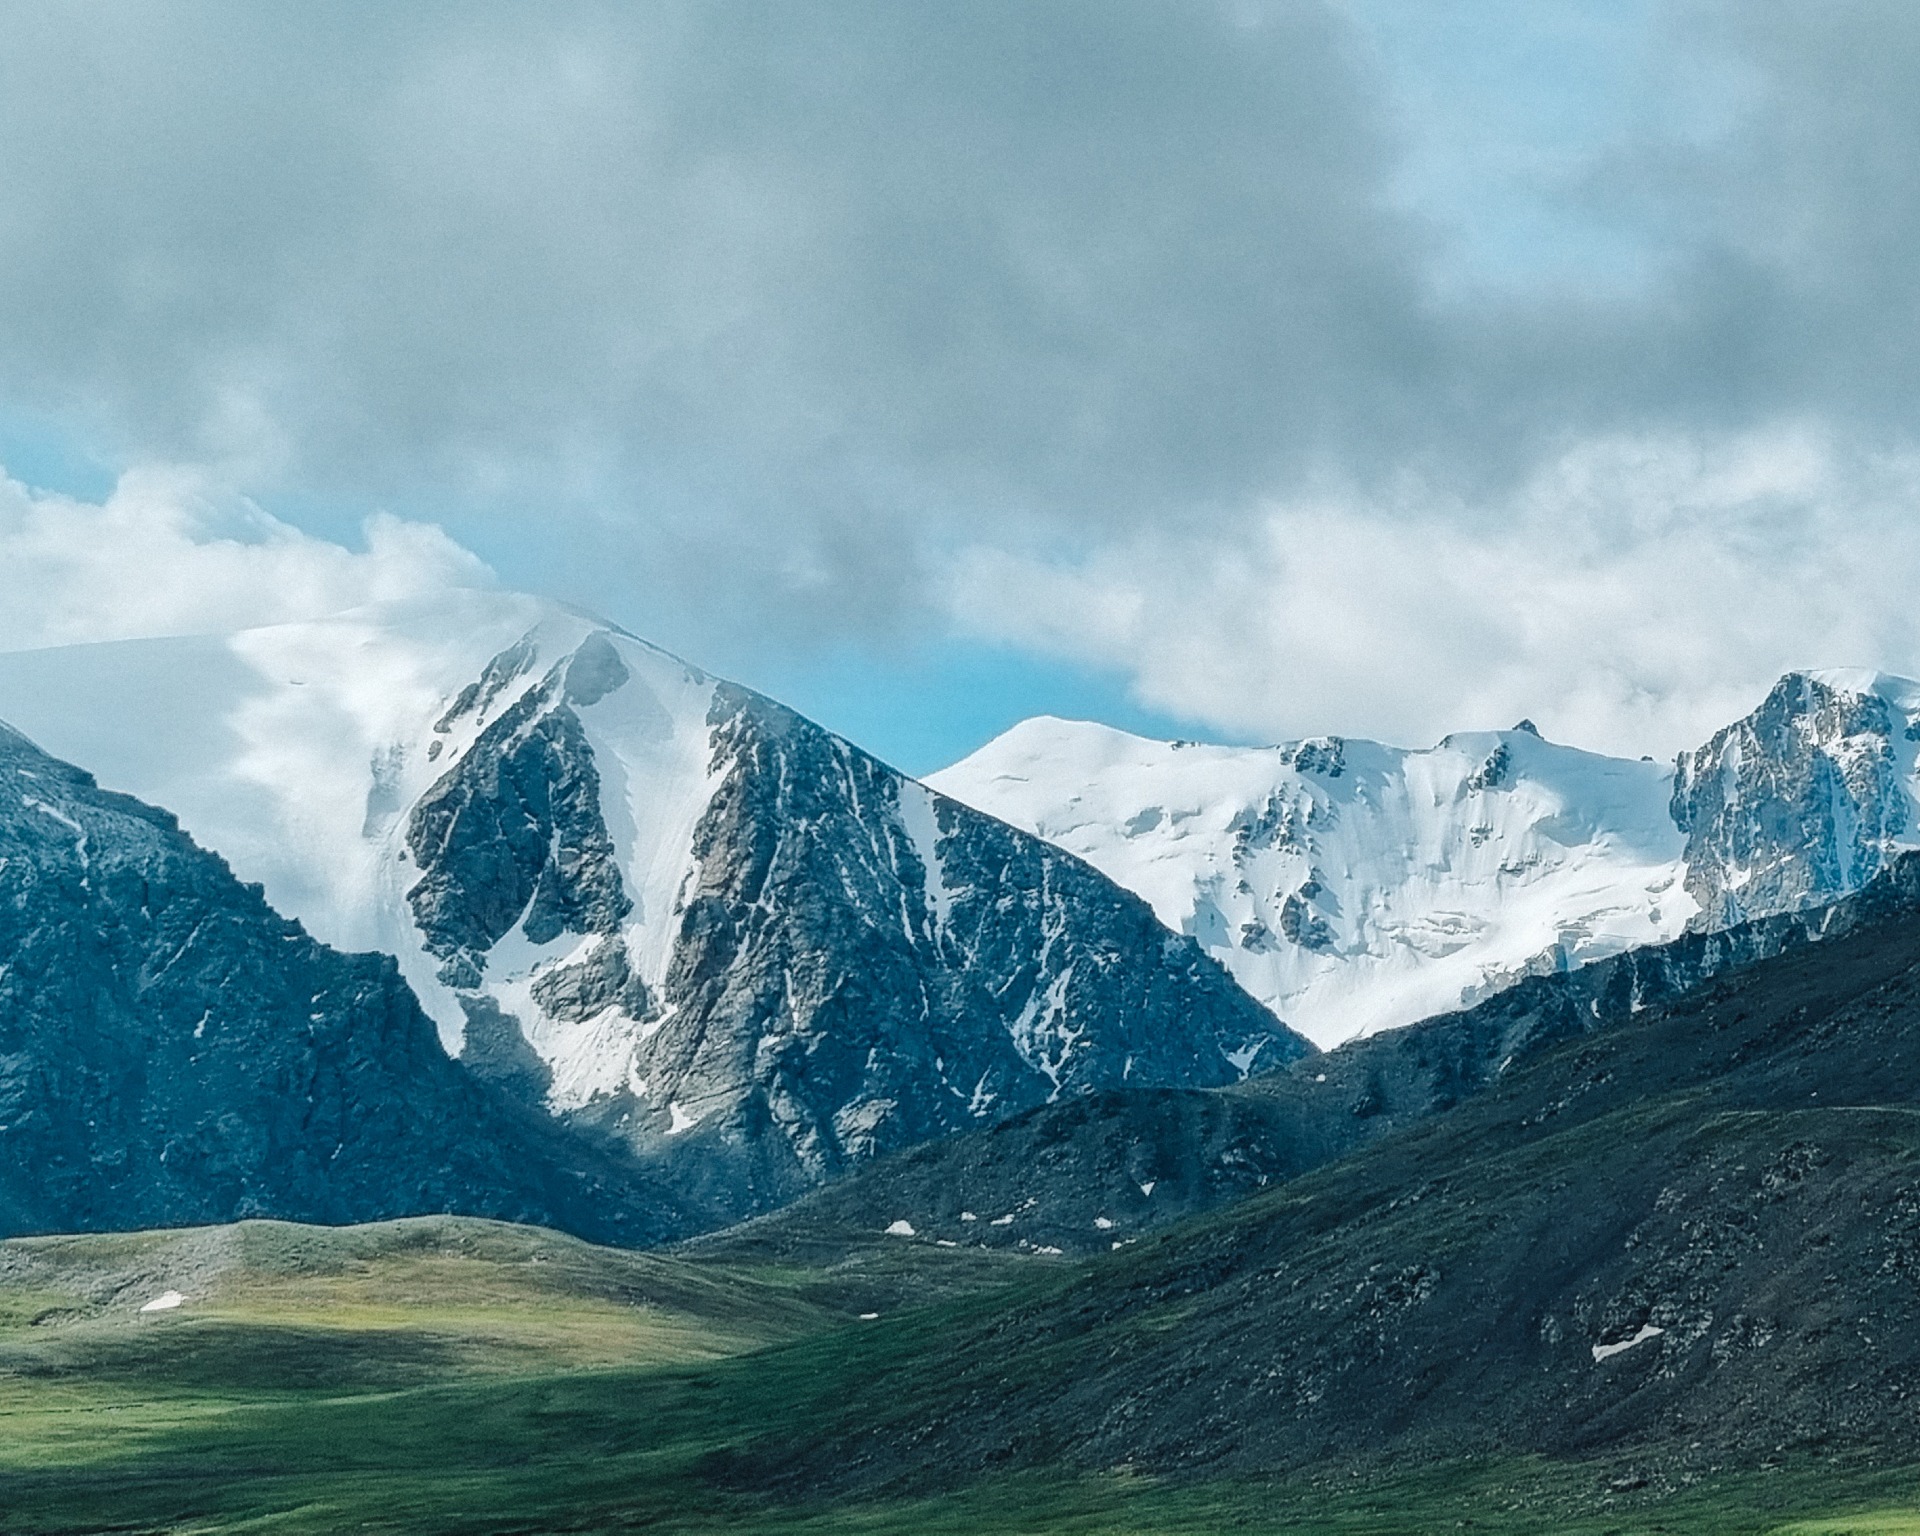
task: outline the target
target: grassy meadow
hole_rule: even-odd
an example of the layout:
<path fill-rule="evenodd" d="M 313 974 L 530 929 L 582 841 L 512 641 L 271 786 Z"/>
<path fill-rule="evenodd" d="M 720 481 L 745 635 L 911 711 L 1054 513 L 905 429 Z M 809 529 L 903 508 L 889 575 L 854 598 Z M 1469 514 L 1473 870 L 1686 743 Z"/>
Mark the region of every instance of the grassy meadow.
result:
<path fill-rule="evenodd" d="M 0 1532 L 534 1532 L 647 1530 L 877 1533 L 1530 1532 L 1920 1533 L 1920 1474 L 1857 1466 L 1792 1465 L 1680 1487 L 1647 1487 L 1625 1466 L 1523 1462 L 1345 1466 L 1285 1480 L 1164 1481 L 1119 1468 L 1093 1473 L 1005 1471 L 939 1489 L 807 1466 L 803 1446 L 816 1437 L 858 1447 L 862 1415 L 964 1414 L 978 1405 L 941 1395 L 940 1351 L 954 1329 L 981 1327 L 1006 1300 L 1072 1283 L 1073 1267 L 888 1242 L 822 1266 L 795 1268 L 601 1250 L 551 1233 L 474 1221 L 431 1219 L 336 1231 L 264 1222 L 195 1231 L 23 1240 L 0 1244 Z M 179 1305 L 142 1311 L 172 1291 Z"/>

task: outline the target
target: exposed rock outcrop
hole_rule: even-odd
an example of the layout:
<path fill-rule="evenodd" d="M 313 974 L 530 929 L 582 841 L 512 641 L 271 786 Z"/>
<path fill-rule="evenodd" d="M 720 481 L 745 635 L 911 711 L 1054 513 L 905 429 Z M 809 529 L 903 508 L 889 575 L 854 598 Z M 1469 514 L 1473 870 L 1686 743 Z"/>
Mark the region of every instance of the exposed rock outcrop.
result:
<path fill-rule="evenodd" d="M 1795 673 L 1782 678 L 1757 709 L 1678 760 L 1672 799 L 1673 819 L 1686 835 L 1686 888 L 1700 906 L 1692 926 L 1706 929 L 1833 900 L 1865 886 L 1913 828 L 1911 719 L 1869 679 L 1848 686 L 1818 675 Z"/>
<path fill-rule="evenodd" d="M 335 1224 L 441 1210 L 544 1223 L 605 1240 L 645 1242 L 689 1229 L 678 1209 L 624 1160 L 565 1136 L 543 1116 L 517 1106 L 450 1061 L 390 958 L 336 953 L 269 908 L 258 886 L 241 885 L 219 858 L 193 845 L 168 813 L 99 789 L 89 777 L 0 726 L 0 1232 L 168 1226 L 267 1215 Z"/>
<path fill-rule="evenodd" d="M 1162 929 L 1146 906 L 1070 855 L 930 792 L 791 711 L 745 689 L 715 684 L 706 718 L 708 788 L 670 911 L 635 911 L 603 813 L 592 709 L 632 680 L 612 641 L 596 632 L 507 704 L 412 809 L 407 846 L 419 876 L 409 895 L 418 926 L 468 1012 L 463 1061 L 579 1126 L 628 1146 L 720 1219 L 773 1207 L 871 1157 L 1024 1111 L 1054 1098 L 1132 1083 L 1207 1087 L 1282 1064 L 1307 1050 L 1185 938 Z M 569 1050 L 596 1053 L 590 1091 L 555 1094 Z M 498 947 L 507 937 L 550 951 L 527 964 Z M 651 947 L 666 962 L 649 978 L 632 959 Z M 544 1042 L 552 1055 L 545 1082 L 529 1066 Z"/>

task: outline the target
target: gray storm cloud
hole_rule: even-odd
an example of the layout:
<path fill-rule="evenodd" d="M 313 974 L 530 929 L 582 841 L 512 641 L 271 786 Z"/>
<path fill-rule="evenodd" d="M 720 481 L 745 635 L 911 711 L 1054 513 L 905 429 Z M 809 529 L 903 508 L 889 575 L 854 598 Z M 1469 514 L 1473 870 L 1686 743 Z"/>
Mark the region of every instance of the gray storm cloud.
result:
<path fill-rule="evenodd" d="M 1632 283 L 1434 283 L 1433 271 L 1462 233 L 1395 182 L 1424 125 L 1394 103 L 1368 29 L 1391 5 L 1103 0 L 927 6 L 834 3 L 497 6 L 44 5 L 10 16 L 0 60 L 0 405 L 71 419 L 124 455 L 211 463 L 246 491 L 285 489 L 437 518 L 500 567 L 617 611 L 658 610 L 676 641 L 753 626 L 771 639 L 911 622 L 952 598 L 938 573 L 961 548 L 1080 558 L 1183 536 L 1267 538 L 1274 504 L 1332 496 L 1427 529 L 1455 522 L 1494 542 L 1520 488 L 1582 441 L 1817 425 L 1834 453 L 1897 448 L 1915 421 L 1920 13 L 1898 4 L 1671 5 L 1653 12 L 1664 46 L 1736 81 L 1737 110 L 1709 134 L 1632 120 L 1550 189 L 1588 228 L 1607 225 L 1649 253 Z"/>
<path fill-rule="evenodd" d="M 1313 5 L 1222 8 L 1105 1 L 1059 4 L 460 8 L 72 7 L 28 18 L 0 53 L 0 147 L 8 181 L 0 291 L 10 381 L 100 406 L 129 437 L 185 451 L 294 458 L 303 475 L 339 474 L 342 462 L 461 475 L 474 482 L 538 461 L 738 505 L 955 503 L 1152 510 L 1171 501 L 1240 495 L 1302 455 L 1411 411 L 1433 343 L 1419 309 L 1416 232 L 1378 206 L 1386 151 L 1334 20 Z"/>

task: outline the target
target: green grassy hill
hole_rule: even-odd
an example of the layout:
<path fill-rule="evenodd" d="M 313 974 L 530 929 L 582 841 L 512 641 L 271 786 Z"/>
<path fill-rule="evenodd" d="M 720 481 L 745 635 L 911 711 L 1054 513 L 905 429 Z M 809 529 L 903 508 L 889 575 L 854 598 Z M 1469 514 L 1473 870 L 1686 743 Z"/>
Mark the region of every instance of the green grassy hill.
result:
<path fill-rule="evenodd" d="M 934 1310 L 995 1291 L 1042 1265 L 992 1254 L 925 1252 L 883 1239 L 805 1266 L 725 1264 L 597 1247 L 547 1230 L 438 1216 L 339 1229 L 266 1221 L 174 1231 L 18 1239 L 0 1243 L 0 1530 L 515 1530 L 689 1518 L 730 1505 L 698 1472 L 703 1458 L 767 1422 L 736 1406 L 706 1422 L 715 1362 L 791 1360 L 798 1341 L 837 1360 L 841 1346 L 912 1305 Z M 787 1392 L 811 1388 L 774 1368 L 766 1376 Z"/>
<path fill-rule="evenodd" d="M 272 1221 L 174 1231 L 20 1239 L 0 1243 L 0 1365 L 15 1381 L 176 1379 L 188 1361 L 210 1382 L 295 1390 L 408 1385 L 453 1375 L 497 1374 L 713 1359 L 820 1327 L 824 1309 L 790 1288 L 754 1283 L 641 1253 L 601 1248 L 542 1229 L 439 1216 L 350 1228 L 322 1228 Z"/>

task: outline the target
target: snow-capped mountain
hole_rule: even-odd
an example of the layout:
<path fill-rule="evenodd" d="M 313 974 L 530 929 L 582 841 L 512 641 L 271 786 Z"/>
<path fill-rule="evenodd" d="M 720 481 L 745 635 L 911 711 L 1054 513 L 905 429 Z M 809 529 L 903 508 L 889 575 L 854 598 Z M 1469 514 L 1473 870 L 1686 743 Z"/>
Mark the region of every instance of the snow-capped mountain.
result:
<path fill-rule="evenodd" d="M 1142 901 L 1048 844 L 933 793 L 770 700 L 715 678 L 591 616 L 515 594 L 469 591 L 241 633 L 0 655 L 0 717 L 115 788 L 160 805 L 325 943 L 394 954 L 453 1055 L 550 1110 L 701 1175 L 701 1194 L 721 1215 L 773 1204 L 855 1160 L 1084 1089 L 1122 1083 L 1223 1083 L 1306 1050 L 1193 943 L 1162 928 Z"/>
<path fill-rule="evenodd" d="M 1697 751 L 1682 754 L 1676 766 L 1672 814 L 1688 838 L 1683 856 L 1687 889 L 1702 909 L 1697 925 L 1718 926 L 1818 903 L 1863 887 L 1897 851 L 1920 846 L 1920 817 L 1916 817 L 1916 753 L 1920 751 L 1920 683 L 1868 671 L 1823 671 L 1785 676 L 1750 715 L 1721 730 Z"/>
<path fill-rule="evenodd" d="M 1533 728 L 1456 735 L 1420 752 L 1331 737 L 1255 749 L 1151 741 L 1093 724 L 1045 718 L 1026 721 L 928 782 L 944 793 L 1057 843 L 1147 899 L 1163 922 L 1195 939 L 1277 1015 L 1323 1046 L 1474 1003 L 1522 976 L 1570 968 L 1629 947 L 1823 902 L 1861 888 L 1897 850 L 1920 845 L 1914 812 L 1920 685 L 1874 673 L 1789 674 L 1753 713 L 1672 766 L 1592 754 L 1542 740 Z"/>

